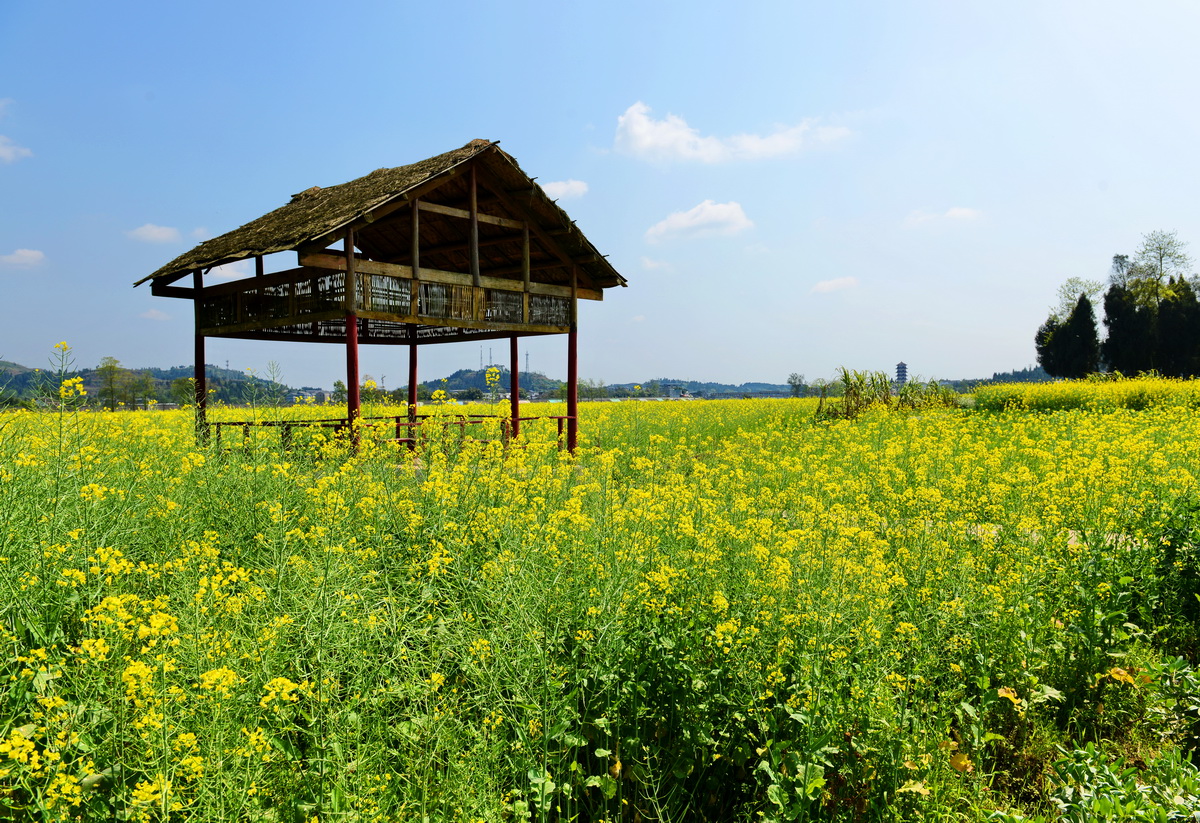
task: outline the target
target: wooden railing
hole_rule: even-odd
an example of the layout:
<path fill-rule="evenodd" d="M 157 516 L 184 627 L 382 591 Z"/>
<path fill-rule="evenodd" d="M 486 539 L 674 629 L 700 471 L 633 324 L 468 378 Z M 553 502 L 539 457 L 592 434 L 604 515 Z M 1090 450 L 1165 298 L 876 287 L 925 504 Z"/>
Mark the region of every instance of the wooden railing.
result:
<path fill-rule="evenodd" d="M 420 442 L 419 432 L 424 427 L 437 424 L 443 428 L 458 427 L 460 434 L 459 441 L 465 441 L 467 427 L 481 425 L 492 420 L 500 421 L 501 441 L 507 445 L 512 439 L 512 417 L 503 415 L 454 415 L 434 414 L 411 417 L 407 415 L 367 416 L 359 418 L 362 431 L 378 432 L 385 427 L 394 427 L 394 436 L 382 439 L 407 445 L 413 451 Z M 240 430 L 242 434 L 242 449 L 249 452 L 252 445 L 252 433 L 256 428 L 275 429 L 279 430 L 281 447 L 285 450 L 293 449 L 296 431 L 308 428 L 333 428 L 335 436 L 352 437 L 346 417 L 314 420 L 209 421 L 207 425 L 212 433 L 214 445 L 221 448 L 223 439 L 223 430 Z M 521 423 L 543 420 L 555 420 L 557 425 L 557 442 L 560 449 L 564 448 L 564 427 L 570 417 L 566 415 L 534 415 L 515 418 Z M 468 438 L 480 442 L 488 442 L 488 438 Z"/>

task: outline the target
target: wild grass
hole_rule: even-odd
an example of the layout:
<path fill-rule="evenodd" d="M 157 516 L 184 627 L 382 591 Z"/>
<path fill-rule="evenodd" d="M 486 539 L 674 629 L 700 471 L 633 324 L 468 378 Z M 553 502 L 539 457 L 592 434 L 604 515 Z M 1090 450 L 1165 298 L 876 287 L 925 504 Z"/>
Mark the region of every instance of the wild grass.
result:
<path fill-rule="evenodd" d="M 365 437 L 357 454 L 335 437 L 281 451 L 277 439 L 255 434 L 249 449 L 196 446 L 188 412 L 83 413 L 65 395 L 58 411 L 0 415 L 0 638 L 7 648 L 0 680 L 0 807 L 8 818 L 35 820 L 985 820 L 990 813 L 1058 815 L 1065 785 L 1094 773 L 1093 796 L 1130 769 L 1185 798 L 1200 717 L 1195 669 L 1200 420 L 1184 406 L 1052 413 L 866 410 L 856 419 L 812 424 L 816 400 L 584 405 L 583 446 L 574 458 L 556 449 L 552 427 L 528 427 L 529 441 L 509 447 L 436 436 L 417 454 Z M 266 408 L 262 415 L 319 414 Z"/>

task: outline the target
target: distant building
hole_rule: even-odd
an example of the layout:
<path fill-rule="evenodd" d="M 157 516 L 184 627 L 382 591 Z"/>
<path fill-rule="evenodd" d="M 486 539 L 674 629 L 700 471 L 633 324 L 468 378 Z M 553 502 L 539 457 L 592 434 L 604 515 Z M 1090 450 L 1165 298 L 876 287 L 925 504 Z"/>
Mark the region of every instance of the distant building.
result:
<path fill-rule="evenodd" d="M 907 366 L 905 362 L 901 362 L 896 365 L 896 377 L 895 381 L 898 386 L 902 386 L 906 383 L 908 378 L 907 371 Z"/>

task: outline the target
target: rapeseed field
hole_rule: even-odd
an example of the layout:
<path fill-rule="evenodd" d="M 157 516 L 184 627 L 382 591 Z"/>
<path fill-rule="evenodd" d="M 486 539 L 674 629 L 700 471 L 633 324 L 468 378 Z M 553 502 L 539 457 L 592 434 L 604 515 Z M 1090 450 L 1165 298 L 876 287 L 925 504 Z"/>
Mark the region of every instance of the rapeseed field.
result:
<path fill-rule="evenodd" d="M 227 433 L 221 447 L 197 445 L 190 411 L 96 413 L 79 409 L 81 387 L 64 381 L 55 410 L 0 414 L 0 706 L 0 817 L 22 820 L 493 821 L 1152 819 L 1095 814 L 1111 798 L 1183 816 L 1200 790 L 1190 758 L 1200 735 L 1200 678 L 1195 673 L 1200 582 L 1200 419 L 1187 403 L 1148 403 L 1137 409 L 868 411 L 856 419 L 814 423 L 812 400 L 584 404 L 578 455 L 558 451 L 553 423 L 527 423 L 521 443 L 502 447 L 497 424 L 436 434 L 415 454 L 365 433 L 356 452 L 326 429 L 281 448 L 278 428 Z M 214 410 L 218 419 L 321 417 L 322 409 Z"/>

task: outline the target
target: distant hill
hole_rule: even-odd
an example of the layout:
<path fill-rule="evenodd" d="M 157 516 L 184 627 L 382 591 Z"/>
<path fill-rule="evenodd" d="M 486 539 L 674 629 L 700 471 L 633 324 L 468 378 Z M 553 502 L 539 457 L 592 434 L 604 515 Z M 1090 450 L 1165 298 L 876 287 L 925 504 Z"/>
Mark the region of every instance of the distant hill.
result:
<path fill-rule="evenodd" d="M 0 360 L 0 375 L 17 375 L 33 371 L 34 370 L 11 361 L 4 360 Z"/>
<path fill-rule="evenodd" d="M 449 392 L 456 392 L 474 389 L 485 392 L 489 389 L 486 379 L 486 370 L 461 369 L 442 379 L 426 381 L 421 384 L 432 390 L 442 389 Z M 519 381 L 521 389 L 526 392 L 542 393 L 555 390 L 562 386 L 562 381 L 552 379 L 541 373 L 520 371 Z M 511 374 L 509 369 L 497 366 L 500 372 L 498 385 L 500 390 L 507 392 L 511 387 Z"/>
<path fill-rule="evenodd" d="M 295 389 L 252 374 L 206 364 L 205 373 L 211 401 L 237 405 L 252 401 L 261 402 L 274 398 L 285 399 L 295 395 Z M 119 372 L 117 394 L 127 406 L 142 404 L 150 397 L 161 403 L 174 402 L 172 383 L 194 377 L 193 367 L 189 365 L 165 368 L 151 367 L 134 369 L 122 367 Z M 45 370 L 37 370 L 9 361 L 0 361 L 0 402 L 8 403 L 36 397 L 41 391 L 55 391 L 57 387 L 48 384 L 57 377 Z M 101 402 L 103 377 L 97 368 L 84 368 L 71 371 L 66 377 L 81 377 L 90 401 Z"/>
<path fill-rule="evenodd" d="M 689 394 L 699 397 L 739 397 L 749 395 L 764 396 L 791 396 L 791 390 L 787 384 L 775 384 L 760 382 L 750 382 L 736 384 L 667 378 L 657 378 L 637 383 L 628 383 L 610 384 L 608 388 L 623 393 L 636 393 L 635 386 L 641 386 L 642 393 L 654 396 L 660 396 L 667 393 L 671 387 L 685 391 Z"/>

